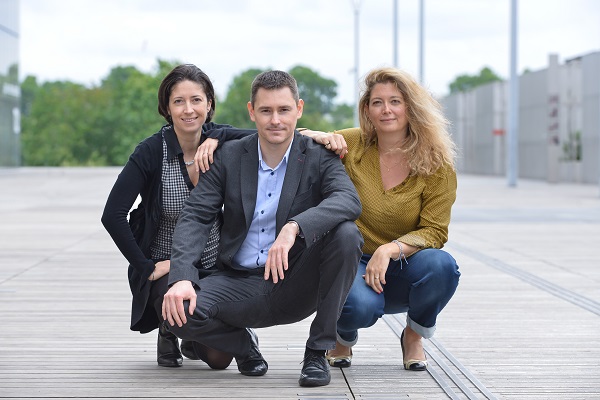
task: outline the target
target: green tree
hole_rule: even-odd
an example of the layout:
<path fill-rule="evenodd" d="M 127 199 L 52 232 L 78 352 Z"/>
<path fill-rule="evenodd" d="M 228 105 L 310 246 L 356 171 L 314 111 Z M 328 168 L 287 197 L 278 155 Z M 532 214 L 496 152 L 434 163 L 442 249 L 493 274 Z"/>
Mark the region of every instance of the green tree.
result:
<path fill-rule="evenodd" d="M 333 101 L 337 93 L 337 85 L 335 81 L 321 76 L 310 68 L 303 66 L 295 66 L 289 72 L 297 80 L 300 96 L 305 102 L 303 115 L 299 122 L 299 126 L 306 127 L 317 130 L 332 130 L 332 120 L 345 126 L 349 123 L 345 118 L 348 109 L 336 107 Z M 256 68 L 250 68 L 234 78 L 228 89 L 225 99 L 217 108 L 215 120 L 221 123 L 225 123 L 242 128 L 251 128 L 256 127 L 249 117 L 246 104 L 250 99 L 251 84 L 254 78 L 264 70 Z"/>
<path fill-rule="evenodd" d="M 564 141 L 562 146 L 563 154 L 561 158 L 562 161 L 581 161 L 582 154 L 581 131 L 578 131 L 569 133 L 568 138 Z"/>
<path fill-rule="evenodd" d="M 354 107 L 347 104 L 343 103 L 335 106 L 331 112 L 329 120 L 333 130 L 337 130 L 354 127 Z"/>
<path fill-rule="evenodd" d="M 39 90 L 39 85 L 38 85 L 36 77 L 32 76 L 27 76 L 21 84 L 21 111 L 22 117 L 26 117 L 30 115 L 33 102 Z"/>
<path fill-rule="evenodd" d="M 135 147 L 140 141 L 158 130 L 165 122 L 157 112 L 157 90 L 161 80 L 178 63 L 158 60 L 156 72 L 149 74 L 143 73 L 130 66 L 113 68 L 99 87 L 88 87 L 70 82 L 47 82 L 40 86 L 34 77 L 27 77 L 22 84 L 22 138 L 23 160 L 25 165 L 123 165 Z"/>
<path fill-rule="evenodd" d="M 234 77 L 223 102 L 217 104 L 214 120 L 219 123 L 228 124 L 240 128 L 254 128 L 255 124 L 250 119 L 247 108 L 247 104 L 250 99 L 251 86 L 252 82 L 257 75 L 264 71 L 257 68 L 251 68 Z"/>
<path fill-rule="evenodd" d="M 162 79 L 176 64 L 159 61 L 155 74 L 146 74 L 141 72 L 134 67 L 116 67 L 112 69 L 100 87 L 108 103 L 105 107 L 105 112 L 97 123 L 102 129 L 95 138 L 94 145 L 99 153 L 106 154 L 106 162 L 110 165 L 122 165 L 126 162 L 129 155 L 140 141 L 157 131 L 165 122 L 157 111 L 158 104 L 157 91 Z"/>
<path fill-rule="evenodd" d="M 35 93 L 28 116 L 23 120 L 22 127 L 23 160 L 26 165 L 49 165 L 53 166 L 68 165 L 79 165 L 83 154 L 76 152 L 85 146 L 85 136 L 83 132 L 87 131 L 89 120 L 95 118 L 92 114 L 94 110 L 87 106 L 88 93 L 84 86 L 68 82 L 57 81 L 43 84 Z"/>
<path fill-rule="evenodd" d="M 300 96 L 305 101 L 303 115 L 299 123 L 301 126 L 317 130 L 331 130 L 331 124 L 328 120 L 328 115 L 332 112 L 334 105 L 333 100 L 337 94 L 337 83 L 331 79 L 322 77 L 318 73 L 307 67 L 299 65 L 292 68 L 289 72 L 297 80 Z"/>
<path fill-rule="evenodd" d="M 456 77 L 454 81 L 449 84 L 450 93 L 454 93 L 467 91 L 472 89 L 478 86 L 482 85 L 496 81 L 500 81 L 503 79 L 500 77 L 488 67 L 483 67 L 479 74 L 480 75 L 460 75 Z"/>
<path fill-rule="evenodd" d="M 158 59 L 154 73 L 144 73 L 131 66 L 118 66 L 112 69 L 99 86 L 90 87 L 67 81 L 38 83 L 35 77 L 29 75 L 21 84 L 22 131 L 21 136 L 24 165 L 66 166 L 71 165 L 123 165 L 137 144 L 146 137 L 157 131 L 166 121 L 157 113 L 157 90 L 162 80 L 179 62 L 171 62 Z M 336 105 L 333 101 L 337 92 L 337 84 L 333 80 L 322 77 L 308 67 L 296 66 L 289 71 L 297 79 L 301 96 L 305 101 L 305 110 L 299 125 L 319 130 L 339 129 L 352 126 L 352 108 L 346 104 Z M 254 128 L 254 123 L 250 120 L 246 106 L 250 97 L 251 81 L 263 70 L 252 67 L 234 78 L 223 103 L 217 104 L 216 122 L 226 123 L 239 127 Z"/>

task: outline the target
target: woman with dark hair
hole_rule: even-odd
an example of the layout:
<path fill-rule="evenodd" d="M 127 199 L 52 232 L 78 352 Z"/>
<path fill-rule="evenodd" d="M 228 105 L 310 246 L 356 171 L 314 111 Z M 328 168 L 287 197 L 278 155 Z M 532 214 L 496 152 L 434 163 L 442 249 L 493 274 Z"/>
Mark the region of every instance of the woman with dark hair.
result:
<path fill-rule="evenodd" d="M 158 132 L 142 141 L 133 152 L 116 181 L 108 197 L 102 217 L 102 223 L 129 264 L 128 274 L 130 287 L 133 296 L 130 329 L 146 333 L 158 328 L 157 363 L 164 367 L 177 367 L 182 365 L 182 354 L 191 359 L 203 359 L 211 368 L 226 369 L 232 359 L 231 355 L 207 347 L 199 343 L 182 341 L 180 350 L 178 338 L 165 327 L 161 312 L 163 297 L 167 290 L 173 231 L 184 202 L 200 179 L 200 174 L 194 163 L 194 156 L 198 148 L 203 157 L 202 168 L 207 168 L 220 138 L 228 140 L 242 137 L 253 132 L 211 122 L 216 104 L 214 89 L 209 77 L 195 65 L 187 64 L 175 67 L 163 80 L 158 91 L 158 112 L 168 122 Z M 222 220 L 222 215 L 215 215 L 215 221 L 205 250 L 197 264 L 200 277 L 208 275 L 214 270 Z M 141 201 L 139 206 L 127 217 L 139 194 Z"/>
<path fill-rule="evenodd" d="M 421 339 L 432 337 L 436 328 L 436 319 L 453 295 L 457 287 L 460 274 L 455 259 L 441 248 L 447 240 L 452 206 L 456 197 L 457 180 L 454 166 L 455 146 L 447 129 L 447 121 L 442 113 L 440 105 L 429 92 L 405 72 L 394 68 L 379 68 L 368 73 L 364 81 L 364 89 L 358 106 L 360 127 L 337 131 L 333 134 L 309 131 L 302 132 L 342 156 L 346 170 L 357 190 L 363 207 L 362 213 L 356 222 L 364 239 L 363 253 L 354 282 L 337 323 L 337 348 L 328 352 L 327 357 L 331 366 L 346 367 L 351 366 L 352 346 L 358 342 L 358 329 L 374 325 L 383 314 L 407 312 L 407 325 L 401 336 L 404 369 L 420 372 L 428 367 Z"/>

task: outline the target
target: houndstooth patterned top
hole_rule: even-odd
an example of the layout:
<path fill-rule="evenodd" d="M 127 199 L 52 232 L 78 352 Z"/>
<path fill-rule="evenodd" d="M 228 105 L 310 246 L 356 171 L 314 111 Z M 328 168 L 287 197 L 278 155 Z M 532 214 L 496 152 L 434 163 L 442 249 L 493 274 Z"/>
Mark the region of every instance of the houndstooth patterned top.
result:
<path fill-rule="evenodd" d="M 162 146 L 163 150 L 162 173 L 162 210 L 160 218 L 158 232 L 150 248 L 152 258 L 165 260 L 171 258 L 172 238 L 176 223 L 185 201 L 189 196 L 193 185 L 187 176 L 187 171 L 182 157 L 167 158 L 167 145 L 163 136 Z M 222 223 L 222 217 L 218 215 L 212 228 L 204 251 L 201 256 L 201 263 L 200 267 L 205 269 L 214 267 L 218 253 L 218 246 L 220 238 L 220 231 Z"/>

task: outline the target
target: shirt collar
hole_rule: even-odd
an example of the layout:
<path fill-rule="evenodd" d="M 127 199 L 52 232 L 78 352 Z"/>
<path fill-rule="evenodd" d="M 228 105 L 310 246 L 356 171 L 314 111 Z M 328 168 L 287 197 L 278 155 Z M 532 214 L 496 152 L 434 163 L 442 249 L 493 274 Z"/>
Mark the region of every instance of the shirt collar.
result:
<path fill-rule="evenodd" d="M 260 146 L 260 137 L 257 142 L 258 150 L 259 164 L 259 168 L 261 168 L 264 170 L 277 170 L 285 161 L 286 165 L 288 160 L 291 148 L 293 141 L 293 136 L 292 139 L 282 159 L 278 165 L 274 168 L 270 168 L 267 164 L 263 162 L 263 157 Z"/>

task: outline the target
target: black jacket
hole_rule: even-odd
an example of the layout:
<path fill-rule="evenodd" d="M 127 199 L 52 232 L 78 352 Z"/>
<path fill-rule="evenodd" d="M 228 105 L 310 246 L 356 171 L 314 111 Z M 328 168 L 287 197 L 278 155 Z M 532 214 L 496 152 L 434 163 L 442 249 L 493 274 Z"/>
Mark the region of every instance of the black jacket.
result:
<path fill-rule="evenodd" d="M 257 196 L 259 158 L 258 153 L 258 135 L 254 134 L 239 140 L 227 142 L 215 155 L 214 163 L 203 177 L 203 183 L 191 193 L 182 210 L 173 235 L 173 241 L 169 285 L 181 280 L 189 280 L 199 287 L 200 283 L 195 266 L 204 250 L 202 246 L 190 246 L 190 238 L 194 238 L 197 243 L 206 243 L 212 224 L 213 217 L 223 206 L 224 214 L 217 266 L 225 270 L 233 266 L 233 259 L 246 237 L 251 224 Z M 302 250 L 308 248 L 321 239 L 332 229 L 342 222 L 356 220 L 361 212 L 361 205 L 356 190 L 337 155 L 311 139 L 296 132 L 290 150 L 287 167 L 276 214 L 276 236 L 287 221 L 291 219 L 297 222 L 303 235 L 289 251 L 290 261 Z"/>
<path fill-rule="evenodd" d="M 153 308 L 147 306 L 151 285 L 148 279 L 154 269 L 154 262 L 150 257 L 150 246 L 156 236 L 162 208 L 162 138 L 164 134 L 169 157 L 183 154 L 172 125 L 166 125 L 158 132 L 139 143 L 118 177 L 108 197 L 101 220 L 104 226 L 123 255 L 129 263 L 128 278 L 132 294 L 131 329 L 143 333 L 153 331 L 158 325 L 158 320 Z M 234 128 L 228 125 L 215 124 L 211 122 L 203 125 L 202 143 L 207 137 L 220 138 L 220 144 L 225 140 L 241 138 L 254 131 Z M 142 199 L 138 207 L 132 211 L 128 222 L 127 217 L 139 194 Z"/>

